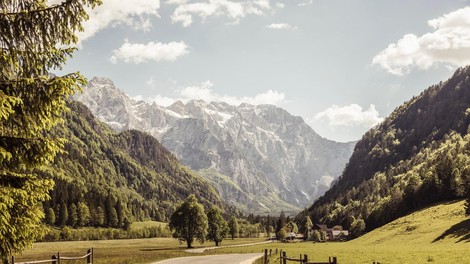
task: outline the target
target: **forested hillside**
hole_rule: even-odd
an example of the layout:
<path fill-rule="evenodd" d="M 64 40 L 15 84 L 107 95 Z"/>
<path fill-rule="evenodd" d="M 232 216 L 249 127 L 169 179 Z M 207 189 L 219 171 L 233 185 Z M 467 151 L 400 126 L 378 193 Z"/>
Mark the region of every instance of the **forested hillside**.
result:
<path fill-rule="evenodd" d="M 46 215 L 46 223 L 58 226 L 84 226 L 88 225 L 97 226 L 123 227 L 133 220 L 151 219 L 165 221 L 173 211 L 173 207 L 182 201 L 190 194 L 194 193 L 205 206 L 214 204 L 226 209 L 217 192 L 209 183 L 180 164 L 174 156 L 170 153 L 153 137 L 144 133 L 132 130 L 117 134 L 105 124 L 97 121 L 86 107 L 77 102 L 71 102 L 68 106 L 72 109 L 66 115 L 66 124 L 53 132 L 68 140 L 65 146 L 65 152 L 57 156 L 54 163 L 47 169 L 47 176 L 52 177 L 56 183 L 51 195 L 51 199 L 43 204 Z"/>
<path fill-rule="evenodd" d="M 341 177 L 331 189 L 311 206 L 309 210 L 316 221 L 332 224 L 341 224 L 349 228 L 352 224 L 356 228 L 365 222 L 365 228 L 369 230 L 382 225 L 409 212 L 426 206 L 436 202 L 469 197 L 470 157 L 470 67 L 458 69 L 449 80 L 430 87 L 419 95 L 396 109 L 384 122 L 367 132 L 357 144 L 353 154 Z"/>

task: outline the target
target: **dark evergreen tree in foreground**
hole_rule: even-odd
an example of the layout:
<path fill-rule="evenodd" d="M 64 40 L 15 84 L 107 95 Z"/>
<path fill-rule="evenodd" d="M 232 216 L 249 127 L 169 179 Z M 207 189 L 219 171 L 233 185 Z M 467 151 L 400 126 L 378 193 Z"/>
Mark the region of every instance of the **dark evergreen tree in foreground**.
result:
<path fill-rule="evenodd" d="M 205 241 L 207 232 L 208 222 L 203 206 L 199 203 L 197 199 L 194 195 L 190 195 L 186 200 L 177 207 L 175 211 L 171 216 L 169 225 L 170 229 L 173 233 L 173 237 L 178 239 L 178 240 L 186 242 L 188 248 L 192 248 L 192 244 L 196 239 L 202 243 L 206 242 Z"/>
<path fill-rule="evenodd" d="M 20 252 L 40 235 L 39 224 L 44 215 L 38 204 L 48 198 L 48 191 L 53 188 L 53 181 L 38 176 L 44 165 L 52 161 L 55 155 L 61 151 L 65 139 L 52 137 L 47 132 L 62 121 L 63 112 L 66 108 L 65 102 L 67 97 L 81 88 L 85 83 L 85 79 L 77 72 L 62 77 L 49 75 L 51 70 L 60 69 L 75 49 L 67 47 L 77 42 L 76 32 L 82 29 L 81 23 L 88 17 L 83 7 L 99 4 L 100 0 L 69 0 L 57 5 L 50 6 L 43 0 L 1 0 L 0 5 L 0 254 L 3 261 L 13 252 Z"/>

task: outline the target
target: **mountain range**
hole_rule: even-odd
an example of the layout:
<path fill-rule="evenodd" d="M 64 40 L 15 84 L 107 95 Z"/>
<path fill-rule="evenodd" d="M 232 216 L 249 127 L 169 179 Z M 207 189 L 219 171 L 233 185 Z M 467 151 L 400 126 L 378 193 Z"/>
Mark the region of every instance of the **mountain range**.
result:
<path fill-rule="evenodd" d="M 193 100 L 185 103 L 178 101 L 167 107 L 132 99 L 122 91 L 116 88 L 110 79 L 94 77 L 82 93 L 73 97 L 87 106 L 96 117 L 118 131 L 124 131 L 132 129 L 143 131 L 152 135 L 157 139 L 184 164 L 206 178 L 214 185 L 226 202 L 236 206 L 244 211 L 261 213 L 281 211 L 295 211 L 310 204 L 329 189 L 330 185 L 342 172 L 352 152 L 355 143 L 339 143 L 321 137 L 299 117 L 291 115 L 283 109 L 272 105 L 255 105 L 243 104 L 235 106 L 220 102 L 208 102 Z"/>

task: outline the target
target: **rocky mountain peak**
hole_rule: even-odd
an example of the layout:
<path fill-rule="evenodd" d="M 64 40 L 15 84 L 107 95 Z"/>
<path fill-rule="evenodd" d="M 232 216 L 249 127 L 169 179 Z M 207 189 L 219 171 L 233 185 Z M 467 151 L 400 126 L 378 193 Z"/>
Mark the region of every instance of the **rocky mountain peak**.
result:
<path fill-rule="evenodd" d="M 341 173 L 353 150 L 353 143 L 338 143 L 322 138 L 307 125 L 302 118 L 292 115 L 285 110 L 273 105 L 251 105 L 246 103 L 236 106 L 221 102 L 207 102 L 200 100 L 192 100 L 185 103 L 178 101 L 167 107 L 135 101 L 113 86 L 112 81 L 101 78 L 93 78 L 84 93 L 74 97 L 89 107 L 96 116 L 117 130 L 135 129 L 147 132 L 154 136 L 184 164 L 197 171 L 214 184 L 228 202 L 238 206 L 246 211 L 281 211 L 297 210 L 309 204 L 328 189 L 331 182 Z"/>

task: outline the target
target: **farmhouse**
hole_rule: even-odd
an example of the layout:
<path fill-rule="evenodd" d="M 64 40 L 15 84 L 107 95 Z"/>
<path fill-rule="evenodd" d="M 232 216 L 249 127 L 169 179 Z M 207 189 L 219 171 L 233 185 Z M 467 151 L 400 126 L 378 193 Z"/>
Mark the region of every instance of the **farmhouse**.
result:
<path fill-rule="evenodd" d="M 322 224 L 314 224 L 312 228 L 312 231 L 319 231 L 324 233 L 325 235 L 326 241 L 332 241 L 339 240 L 348 236 L 349 235 L 349 231 L 347 230 L 343 230 L 342 226 L 337 225 L 332 228 L 330 228 L 326 225 Z"/>

